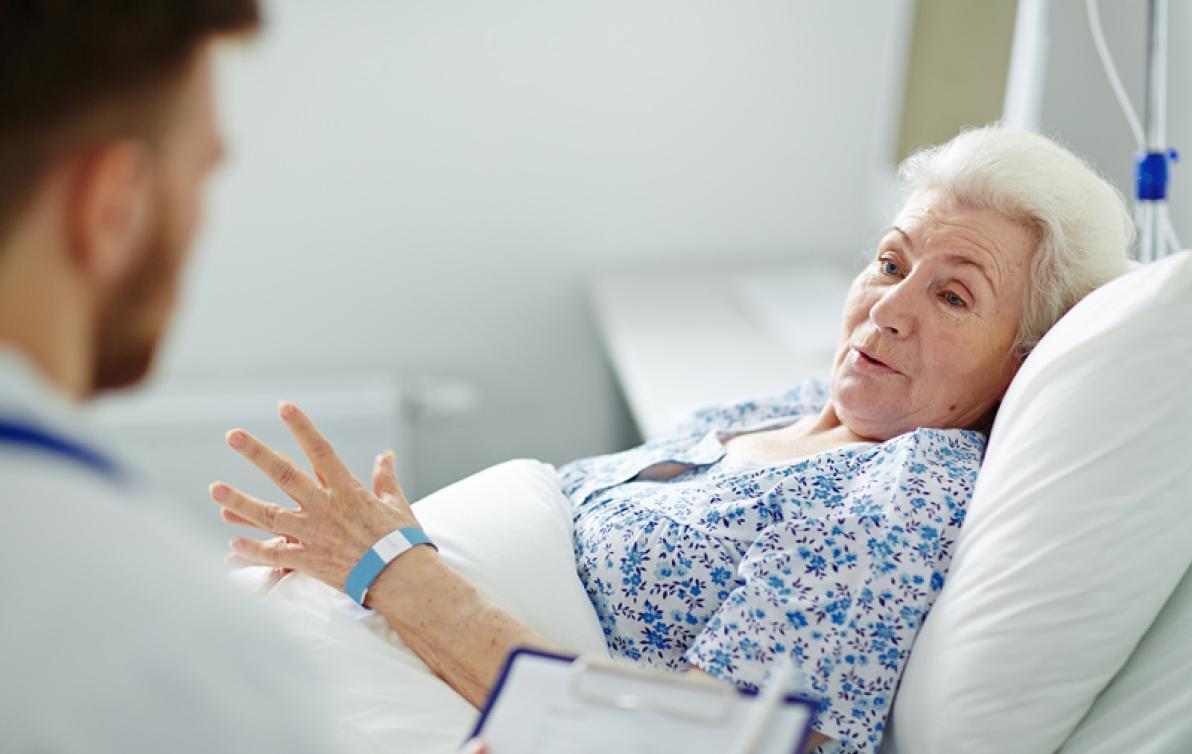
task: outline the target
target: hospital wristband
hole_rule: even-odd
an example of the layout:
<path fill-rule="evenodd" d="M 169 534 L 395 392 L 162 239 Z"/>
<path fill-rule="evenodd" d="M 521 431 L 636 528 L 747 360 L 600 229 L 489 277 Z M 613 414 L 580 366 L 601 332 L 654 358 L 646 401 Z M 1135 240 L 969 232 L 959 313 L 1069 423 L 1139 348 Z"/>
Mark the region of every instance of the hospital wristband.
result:
<path fill-rule="evenodd" d="M 404 527 L 396 530 L 377 541 L 361 558 L 349 574 L 345 583 L 344 592 L 357 603 L 363 606 L 368 590 L 386 567 L 399 556 L 416 546 L 425 544 L 438 549 L 421 528 L 415 527 Z"/>

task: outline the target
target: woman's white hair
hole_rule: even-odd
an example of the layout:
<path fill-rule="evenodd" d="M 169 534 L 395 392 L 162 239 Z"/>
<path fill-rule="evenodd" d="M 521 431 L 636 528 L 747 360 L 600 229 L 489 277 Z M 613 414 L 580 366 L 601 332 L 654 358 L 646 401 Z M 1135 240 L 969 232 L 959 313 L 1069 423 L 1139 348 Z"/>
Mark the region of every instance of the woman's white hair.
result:
<path fill-rule="evenodd" d="M 1031 277 L 1015 347 L 1017 355 L 1024 358 L 1058 319 L 1085 295 L 1129 269 L 1128 252 L 1134 238 L 1134 225 L 1122 195 L 1083 160 L 1052 140 L 1033 133 L 996 124 L 965 131 L 947 143 L 917 151 L 901 163 L 899 177 L 905 200 L 927 191 L 941 190 L 967 208 L 993 210 L 1036 231 L 1038 243 L 1032 259 Z"/>

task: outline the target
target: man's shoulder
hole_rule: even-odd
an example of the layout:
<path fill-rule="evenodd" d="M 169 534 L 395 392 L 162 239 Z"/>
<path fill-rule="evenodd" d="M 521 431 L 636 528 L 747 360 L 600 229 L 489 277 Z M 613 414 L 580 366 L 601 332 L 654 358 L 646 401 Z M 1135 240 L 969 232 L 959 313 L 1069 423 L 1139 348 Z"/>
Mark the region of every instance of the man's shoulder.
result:
<path fill-rule="evenodd" d="M 159 566 L 170 572 L 195 565 L 200 546 L 193 534 L 171 517 L 168 506 L 145 487 L 112 479 L 84 467 L 0 454 L 0 478 L 4 479 L 4 494 L 0 505 L 7 529 L 13 536 L 12 547 L 0 551 L 0 559 L 46 549 L 57 561 L 101 557 L 98 569 L 137 566 L 137 571 L 151 571 L 139 567 L 148 558 L 176 552 L 178 556 Z"/>
<path fill-rule="evenodd" d="M 151 744 L 166 733 L 166 725 L 211 744 L 210 750 L 247 751 L 242 742 L 294 741 L 299 733 L 311 739 L 296 750 L 317 751 L 326 718 L 313 673 L 274 615 L 263 606 L 234 591 L 222 576 L 218 553 L 208 555 L 201 541 L 170 513 L 168 504 L 134 488 L 123 487 L 86 471 L 64 466 L 51 473 L 22 473 L 9 458 L 0 459 L 0 473 L 7 487 L 2 503 L 7 544 L 0 548 L 0 591 L 6 604 L 0 622 L 0 676 L 23 679 L 0 690 L 0 707 L 13 714 L 22 709 L 31 721 L 16 719 L 18 737 L 36 749 L 58 734 L 34 721 L 45 709 L 112 744 L 92 747 L 97 751 L 116 750 L 111 746 Z M 140 718 L 145 710 L 158 717 L 142 734 L 110 730 L 103 721 Z"/>
<path fill-rule="evenodd" d="M 125 620 L 119 614 L 124 610 L 135 611 L 141 624 L 186 621 L 197 615 L 217 614 L 227 623 L 255 623 L 239 617 L 239 607 L 251 613 L 261 607 L 233 590 L 223 577 L 219 553 L 186 526 L 173 505 L 143 487 L 114 484 L 99 476 L 65 467 L 52 474 L 12 474 L 0 459 L 0 473 L 5 479 L 6 490 L 1 506 L 9 541 L 0 551 L 0 581 L 9 597 L 51 592 L 68 598 L 60 601 L 37 598 L 41 613 L 55 613 L 57 605 L 86 603 L 96 607 L 102 601 L 119 604 L 122 609 L 93 615 L 76 612 L 75 621 Z"/>

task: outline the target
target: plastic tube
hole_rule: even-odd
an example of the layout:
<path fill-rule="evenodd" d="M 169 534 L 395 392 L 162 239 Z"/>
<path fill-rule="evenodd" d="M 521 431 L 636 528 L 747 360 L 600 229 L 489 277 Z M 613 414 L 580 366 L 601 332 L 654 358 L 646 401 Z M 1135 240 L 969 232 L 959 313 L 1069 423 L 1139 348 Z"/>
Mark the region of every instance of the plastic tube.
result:
<path fill-rule="evenodd" d="M 1095 46 L 1112 89 L 1125 115 L 1139 151 L 1144 151 L 1146 142 L 1142 125 L 1136 112 L 1132 106 L 1114 63 L 1103 32 L 1097 0 L 1086 0 L 1087 13 Z"/>
<path fill-rule="evenodd" d="M 1163 234 L 1168 254 L 1174 254 L 1183 250 L 1182 246 L 1170 218 L 1170 214 L 1165 212 L 1163 220 Z"/>

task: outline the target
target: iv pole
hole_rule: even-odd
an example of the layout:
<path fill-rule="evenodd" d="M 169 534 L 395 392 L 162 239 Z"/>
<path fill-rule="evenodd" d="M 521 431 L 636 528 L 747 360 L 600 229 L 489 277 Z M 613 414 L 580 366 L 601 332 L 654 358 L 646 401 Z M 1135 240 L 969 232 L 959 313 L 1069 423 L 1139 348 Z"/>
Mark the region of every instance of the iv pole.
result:
<path fill-rule="evenodd" d="M 1115 67 L 1102 30 L 1097 0 L 1086 0 L 1087 13 L 1094 42 L 1109 82 L 1129 124 L 1137 146 L 1135 161 L 1135 222 L 1139 232 L 1137 256 L 1140 261 L 1151 262 L 1179 250 L 1179 243 L 1169 217 L 1167 194 L 1170 162 L 1178 159 L 1178 153 L 1167 145 L 1166 136 L 1168 0 L 1148 0 L 1144 127 L 1134 110 Z"/>
<path fill-rule="evenodd" d="M 1086 9 L 1093 40 L 1110 85 L 1129 124 L 1135 143 L 1135 222 L 1139 232 L 1137 257 L 1147 263 L 1181 249 L 1169 216 L 1167 198 L 1170 163 L 1178 158 L 1178 153 L 1167 145 L 1166 138 L 1168 0 L 1148 0 L 1145 105 L 1145 128 L 1139 120 L 1115 67 L 1102 30 L 1097 0 L 1086 0 Z M 1019 0 L 1004 109 L 1004 119 L 1008 124 L 1038 132 L 1050 40 L 1048 30 L 1053 0 Z"/>
<path fill-rule="evenodd" d="M 1145 123 L 1143 143 L 1137 156 L 1135 173 L 1136 221 L 1140 234 L 1138 250 L 1139 259 L 1144 262 L 1151 262 L 1179 250 L 1179 244 L 1170 221 L 1167 198 L 1169 163 L 1178 159 L 1178 153 L 1169 147 L 1166 140 L 1167 70 L 1167 20 L 1168 0 L 1148 0 L 1147 57 L 1144 115 Z"/>

